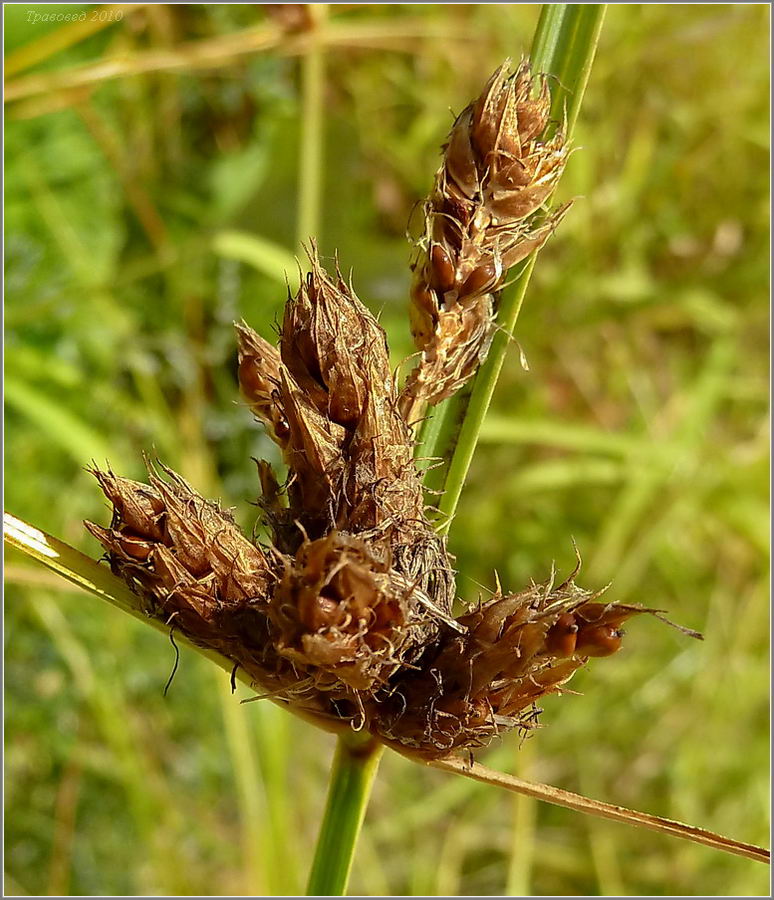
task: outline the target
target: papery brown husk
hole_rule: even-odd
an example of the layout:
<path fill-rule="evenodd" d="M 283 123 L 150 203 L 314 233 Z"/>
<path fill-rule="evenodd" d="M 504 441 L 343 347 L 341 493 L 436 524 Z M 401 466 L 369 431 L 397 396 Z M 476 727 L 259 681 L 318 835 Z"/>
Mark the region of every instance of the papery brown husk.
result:
<path fill-rule="evenodd" d="M 380 736 L 412 748 L 416 755 L 429 759 L 442 757 L 457 749 L 470 749 L 488 744 L 495 736 L 516 728 L 525 733 L 537 726 L 539 711 L 535 704 L 544 695 L 557 692 L 592 655 L 608 655 L 620 646 L 621 624 L 632 616 L 654 611 L 630 605 L 596 603 L 596 595 L 580 589 L 572 578 L 557 588 L 551 582 L 514 594 L 496 594 L 491 600 L 456 618 L 466 632 L 457 635 L 446 630 L 426 649 L 415 670 L 393 680 L 390 695 L 374 718 Z M 605 637 L 593 632 L 583 651 L 570 653 L 556 642 L 556 632 L 568 618 L 574 631 L 580 634 L 604 630 Z"/>
<path fill-rule="evenodd" d="M 525 60 L 511 76 L 508 61 L 494 73 L 482 94 L 457 117 L 444 148 L 444 159 L 424 207 L 425 232 L 412 265 L 411 324 L 420 360 L 408 379 L 399 402 L 407 422 L 415 422 L 425 403 L 436 404 L 458 390 L 475 372 L 487 354 L 492 339 L 497 300 L 509 269 L 540 248 L 557 226 L 569 204 L 538 220 L 537 215 L 554 189 L 569 155 L 561 129 L 548 139 L 542 138 L 549 121 L 550 97 L 545 80 L 533 77 Z"/>

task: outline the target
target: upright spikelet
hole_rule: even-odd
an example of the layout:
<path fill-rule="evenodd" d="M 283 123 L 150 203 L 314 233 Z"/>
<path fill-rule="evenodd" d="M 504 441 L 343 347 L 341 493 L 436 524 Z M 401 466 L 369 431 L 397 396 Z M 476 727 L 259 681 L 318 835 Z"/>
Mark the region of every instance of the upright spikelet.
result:
<path fill-rule="evenodd" d="M 481 96 L 457 117 L 445 146 L 443 162 L 425 206 L 425 233 L 412 266 L 414 275 L 411 293 L 412 333 L 422 358 L 407 380 L 399 404 L 407 422 L 415 422 L 424 403 L 436 404 L 456 391 L 476 372 L 491 343 L 497 297 L 509 268 L 543 245 L 569 207 L 565 206 L 536 223 L 535 215 L 553 190 L 563 170 L 568 153 L 561 130 L 548 140 L 540 140 L 548 124 L 550 98 L 545 81 L 536 82 L 524 61 L 510 77 L 508 61 L 495 72 Z"/>
<path fill-rule="evenodd" d="M 291 473 L 289 481 L 290 505 L 307 536 L 318 537 L 339 526 L 355 532 L 376 528 L 412 530 L 414 521 L 424 515 L 420 482 L 413 465 L 410 434 L 397 409 L 398 392 L 391 372 L 385 333 L 337 271 L 335 281 L 325 273 L 314 250 L 310 254 L 311 269 L 295 296 L 287 299 L 278 352 L 244 323 L 237 326 L 242 392 L 281 448 Z"/>

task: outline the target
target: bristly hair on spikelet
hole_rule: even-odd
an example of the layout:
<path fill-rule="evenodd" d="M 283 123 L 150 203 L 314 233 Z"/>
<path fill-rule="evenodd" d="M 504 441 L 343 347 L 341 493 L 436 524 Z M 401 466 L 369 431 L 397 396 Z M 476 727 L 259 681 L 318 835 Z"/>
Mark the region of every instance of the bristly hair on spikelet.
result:
<path fill-rule="evenodd" d="M 323 268 L 314 243 L 309 250 L 310 267 L 296 294 L 287 296 L 278 348 L 241 322 L 236 325 L 240 388 L 248 405 L 280 449 L 289 474 L 283 486 L 268 463 L 259 462 L 263 507 L 273 540 L 265 547 L 245 538 L 228 512 L 202 497 L 171 469 L 148 464 L 148 485 L 92 469 L 114 512 L 110 528 L 85 523 L 104 548 L 111 567 L 138 597 L 138 609 L 205 648 L 217 651 L 246 673 L 260 696 L 270 696 L 298 713 L 368 732 L 406 753 L 430 760 L 483 745 L 503 731 L 534 727 L 539 697 L 557 691 L 591 657 L 609 655 L 620 648 L 623 622 L 636 615 L 661 611 L 611 602 L 574 584 L 577 571 L 557 587 L 552 580 L 516 593 L 497 592 L 489 601 L 455 615 L 456 575 L 446 545 L 426 517 L 410 417 L 417 403 L 436 402 L 470 377 L 488 344 L 496 295 L 507 268 L 543 243 L 563 211 L 535 221 L 565 162 L 562 136 L 541 140 L 548 116 L 547 88 L 522 64 L 513 76 L 499 68 L 482 95 L 455 122 L 427 209 L 428 231 L 419 257 L 414 263 L 413 316 L 423 358 L 401 393 L 392 372 L 385 333 L 336 266 L 333 277 Z"/>
<path fill-rule="evenodd" d="M 493 334 L 497 300 L 508 270 L 544 244 L 569 207 L 569 203 L 549 214 L 542 208 L 561 176 L 569 152 L 561 128 L 550 138 L 543 137 L 549 124 L 550 97 L 545 79 L 533 76 L 526 60 L 511 74 L 508 60 L 492 76 L 482 94 L 457 117 L 444 148 L 443 161 L 424 206 L 425 228 L 412 266 L 411 313 L 412 331 L 421 359 L 407 380 L 399 403 L 407 422 L 415 422 L 425 404 L 436 404 L 458 390 L 474 374 L 487 353 Z"/>

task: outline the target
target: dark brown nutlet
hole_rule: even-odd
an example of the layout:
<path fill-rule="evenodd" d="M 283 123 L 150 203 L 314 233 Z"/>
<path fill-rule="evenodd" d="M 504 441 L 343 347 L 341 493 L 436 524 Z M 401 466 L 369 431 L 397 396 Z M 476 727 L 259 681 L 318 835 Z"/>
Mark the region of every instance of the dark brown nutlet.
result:
<path fill-rule="evenodd" d="M 604 657 L 614 654 L 621 648 L 624 632 L 612 624 L 604 624 L 600 625 L 586 624 L 577 631 L 576 652 L 583 655 L 597 657 Z"/>
<path fill-rule="evenodd" d="M 547 632 L 545 643 L 547 652 L 558 657 L 568 657 L 575 654 L 578 631 L 578 627 L 575 617 L 570 613 L 563 613 Z"/>

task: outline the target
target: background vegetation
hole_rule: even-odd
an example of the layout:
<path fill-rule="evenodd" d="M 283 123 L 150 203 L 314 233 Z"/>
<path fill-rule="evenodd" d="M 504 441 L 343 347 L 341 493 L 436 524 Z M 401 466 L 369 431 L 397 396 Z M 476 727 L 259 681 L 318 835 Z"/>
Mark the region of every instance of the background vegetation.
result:
<path fill-rule="evenodd" d="M 701 645 L 653 621 L 632 624 L 624 652 L 577 675 L 571 695 L 545 703 L 544 728 L 521 747 L 514 735 L 480 756 L 492 766 L 764 844 L 768 839 L 768 37 L 767 5 L 615 5 L 610 8 L 560 196 L 580 198 L 538 262 L 517 331 L 528 372 L 513 348 L 450 536 L 464 595 L 473 599 L 498 576 L 513 589 L 573 565 L 572 535 L 584 554 L 586 586 L 612 582 L 611 597 L 667 608 L 674 618 L 707 634 Z M 137 4 L 92 27 L 29 21 L 28 11 L 57 11 L 57 6 L 6 6 L 6 505 L 11 511 L 96 556 L 99 550 L 79 522 L 107 515 L 98 490 L 83 468 L 92 458 L 141 478 L 141 452 L 152 450 L 253 527 L 257 478 L 250 456 L 274 458 L 274 448 L 237 400 L 232 320 L 241 316 L 266 334 L 284 303 L 283 264 L 297 244 L 298 195 L 322 176 L 321 249 L 354 269 L 355 287 L 388 329 L 396 365 L 408 355 L 406 225 L 416 202 L 427 192 L 450 121 L 504 56 L 527 52 L 539 7 L 511 5 L 341 5 L 328 8 L 323 104 L 304 107 L 298 70 L 308 63 L 309 41 L 292 31 L 293 14 L 258 6 Z M 161 696 L 175 654 L 159 635 L 8 555 L 6 574 L 6 894 L 292 893 L 303 887 L 320 818 L 333 741 L 267 704 L 237 704 L 221 671 L 186 651 L 168 697 Z M 649 833 L 596 821 L 420 767 L 388 753 L 379 773 L 350 887 L 365 894 L 768 894 L 766 867 Z M 316 118 L 322 112 L 325 158 L 299 175 L 299 150 Z"/>

